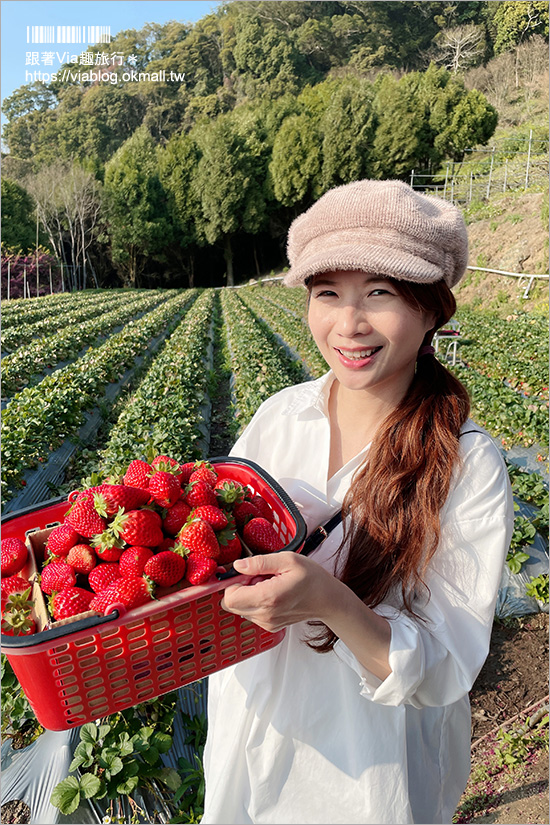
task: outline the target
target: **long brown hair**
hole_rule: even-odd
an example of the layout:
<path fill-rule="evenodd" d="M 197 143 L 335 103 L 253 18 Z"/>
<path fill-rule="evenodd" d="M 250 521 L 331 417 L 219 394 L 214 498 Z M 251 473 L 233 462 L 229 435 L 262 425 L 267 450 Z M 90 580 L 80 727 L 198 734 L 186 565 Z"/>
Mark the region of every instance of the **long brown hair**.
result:
<path fill-rule="evenodd" d="M 470 405 L 467 390 L 432 354 L 418 357 L 415 375 L 407 393 L 395 410 L 388 415 L 378 430 L 362 467 L 356 472 L 343 503 L 343 512 L 351 517 L 344 520 L 344 536 L 337 553 L 338 576 L 370 607 L 378 606 L 391 592 L 400 591 L 405 610 L 414 615 L 413 604 L 415 593 L 425 587 L 423 580 L 427 566 L 437 548 L 440 535 L 440 511 L 447 497 L 454 468 L 457 464 L 460 428 L 468 417 Z M 454 295 L 443 281 L 432 284 L 422 284 L 388 279 L 411 308 L 435 314 L 436 321 L 423 343 L 429 343 L 435 331 L 448 321 L 457 309 Z M 338 638 L 323 622 L 313 621 L 308 624 L 319 631 L 307 640 L 308 645 L 319 652 L 329 652 Z M 341 559 L 346 548 L 347 556 Z"/>

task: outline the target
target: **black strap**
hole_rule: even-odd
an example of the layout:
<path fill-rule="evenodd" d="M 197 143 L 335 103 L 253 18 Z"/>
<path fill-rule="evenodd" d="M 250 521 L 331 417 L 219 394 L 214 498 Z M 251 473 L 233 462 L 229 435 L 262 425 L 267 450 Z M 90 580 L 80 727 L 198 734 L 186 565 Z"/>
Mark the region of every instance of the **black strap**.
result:
<path fill-rule="evenodd" d="M 336 526 L 341 523 L 343 517 L 342 515 L 342 511 L 340 510 L 328 521 L 323 525 L 318 526 L 306 539 L 299 555 L 307 555 L 317 548 L 328 536 Z"/>

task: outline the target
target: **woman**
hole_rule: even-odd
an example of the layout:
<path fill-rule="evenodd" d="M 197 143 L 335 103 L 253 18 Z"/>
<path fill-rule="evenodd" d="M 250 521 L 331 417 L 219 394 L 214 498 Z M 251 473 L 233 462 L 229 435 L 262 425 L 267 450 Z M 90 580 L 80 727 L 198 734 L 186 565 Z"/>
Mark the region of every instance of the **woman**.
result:
<path fill-rule="evenodd" d="M 289 232 L 287 285 L 305 284 L 309 292 L 308 321 L 314 338 L 331 371 L 323 378 L 281 391 L 262 405 L 234 447 L 232 454 L 254 460 L 278 480 L 299 507 L 311 532 L 342 508 L 346 518 L 308 558 L 284 551 L 234 562 L 246 583 L 227 588 L 222 606 L 271 631 L 288 628 L 282 644 L 209 678 L 209 736 L 205 751 L 206 794 L 204 823 L 450 823 L 469 773 L 470 723 L 468 693 L 487 655 L 497 589 L 512 530 L 513 506 L 506 468 L 490 437 L 468 419 L 469 405 L 466 389 L 435 359 L 430 342 L 435 331 L 449 320 L 456 308 L 451 289 L 461 278 L 467 262 L 467 235 L 460 212 L 446 201 L 418 194 L 402 182 L 364 180 L 331 190 L 293 223 Z"/>

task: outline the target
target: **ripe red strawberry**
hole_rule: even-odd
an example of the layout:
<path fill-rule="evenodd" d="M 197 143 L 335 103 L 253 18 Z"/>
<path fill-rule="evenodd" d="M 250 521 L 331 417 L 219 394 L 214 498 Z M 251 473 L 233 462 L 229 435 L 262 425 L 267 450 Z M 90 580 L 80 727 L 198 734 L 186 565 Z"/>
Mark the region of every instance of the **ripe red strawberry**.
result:
<path fill-rule="evenodd" d="M 81 536 L 88 538 L 104 531 L 107 525 L 106 520 L 99 515 L 96 510 L 94 505 L 93 494 L 84 491 L 76 500 L 66 515 L 65 521 L 71 525 L 77 532 Z"/>
<path fill-rule="evenodd" d="M 32 589 L 32 584 L 26 579 L 17 575 L 6 578 L 2 578 L 1 585 L 1 608 L 3 611 L 11 595 L 21 597 L 24 601 L 29 599 Z"/>
<path fill-rule="evenodd" d="M 221 506 L 226 507 L 233 507 L 243 502 L 245 497 L 245 490 L 241 484 L 229 478 L 218 479 L 214 487 L 216 495 Z"/>
<path fill-rule="evenodd" d="M 121 515 L 117 515 L 110 526 L 110 530 L 117 536 L 130 545 L 137 545 L 149 547 L 155 547 L 163 541 L 164 537 L 161 527 L 162 521 L 160 515 L 152 510 L 144 509 L 130 511 Z"/>
<path fill-rule="evenodd" d="M 155 552 L 161 552 L 165 550 L 169 550 L 172 549 L 178 545 L 177 539 L 174 537 L 167 537 L 155 548 Z"/>
<path fill-rule="evenodd" d="M 115 536 L 111 530 L 107 529 L 101 534 L 92 537 L 91 542 L 97 556 L 102 562 L 118 562 L 123 552 L 123 541 Z"/>
<path fill-rule="evenodd" d="M 120 578 L 98 594 L 94 596 L 90 604 L 90 609 L 96 610 L 105 613 L 110 612 L 109 608 L 117 603 L 120 603 L 125 606 L 127 610 L 138 607 L 149 602 L 152 598 L 152 589 L 150 584 L 142 577 L 137 577 L 133 578 Z"/>
<path fill-rule="evenodd" d="M 187 558 L 187 568 L 185 578 L 193 585 L 197 585 L 208 581 L 216 570 L 218 566 L 216 560 L 200 555 L 190 554 Z"/>
<path fill-rule="evenodd" d="M 49 595 L 55 592 L 61 591 L 76 584 L 76 575 L 74 569 L 64 561 L 50 563 L 44 567 L 41 575 L 40 586 L 42 591 Z"/>
<path fill-rule="evenodd" d="M 77 544 L 70 549 L 65 561 L 78 573 L 88 574 L 93 570 L 97 563 L 97 556 L 91 547 L 86 544 Z"/>
<path fill-rule="evenodd" d="M 88 611 L 94 594 L 80 587 L 69 586 L 54 595 L 51 604 L 54 619 L 57 621 Z"/>
<path fill-rule="evenodd" d="M 212 526 L 214 530 L 221 530 L 228 526 L 228 520 L 224 512 L 220 509 L 211 505 L 202 505 L 192 511 L 192 517 L 201 519 L 208 522 Z"/>
<path fill-rule="evenodd" d="M 46 546 L 50 555 L 58 557 L 66 557 L 70 549 L 80 541 L 80 537 L 76 531 L 69 523 L 65 522 L 52 530 L 47 539 Z"/>
<path fill-rule="evenodd" d="M 189 484 L 200 480 L 205 481 L 213 487 L 219 477 L 210 463 L 202 461 L 195 462 L 195 468 L 189 479 Z"/>
<path fill-rule="evenodd" d="M 220 550 L 216 535 L 211 525 L 207 522 L 200 519 L 196 519 L 186 524 L 182 529 L 178 535 L 178 542 L 190 553 L 203 556 L 214 559 L 218 558 L 220 554 Z"/>
<path fill-rule="evenodd" d="M 220 537 L 220 556 L 218 559 L 218 564 L 223 565 L 231 563 L 241 556 L 242 552 L 242 546 L 239 537 L 235 535 L 234 537 L 226 540 L 225 543 Z"/>
<path fill-rule="evenodd" d="M 185 502 L 192 508 L 205 505 L 218 506 L 218 502 L 212 486 L 206 482 L 198 479 L 198 481 L 190 483 L 185 489 Z"/>
<path fill-rule="evenodd" d="M 152 549 L 142 546 L 132 546 L 123 551 L 119 561 L 120 577 L 137 577 L 142 576 L 145 565 L 154 555 Z"/>
<path fill-rule="evenodd" d="M 167 550 L 156 554 L 145 564 L 144 573 L 147 576 L 156 584 L 162 586 L 170 586 L 175 584 L 181 580 L 185 574 L 186 566 L 185 560 L 177 551 Z"/>
<path fill-rule="evenodd" d="M 261 516 L 271 523 L 273 523 L 274 519 L 273 512 L 270 506 L 261 495 L 257 494 L 251 495 L 250 501 L 260 512 Z"/>
<path fill-rule="evenodd" d="M 195 466 L 196 462 L 188 462 L 180 465 L 180 481 L 182 488 L 189 483 L 190 477 L 196 468 Z"/>
<path fill-rule="evenodd" d="M 284 542 L 282 541 L 271 523 L 265 519 L 261 518 L 255 518 L 245 524 L 243 531 L 243 539 L 252 551 L 258 553 L 266 553 L 281 550 L 284 546 Z"/>
<path fill-rule="evenodd" d="M 8 577 L 17 573 L 25 566 L 28 555 L 28 549 L 24 542 L 16 537 L 2 539 L 0 545 L 0 563 L 1 575 Z"/>
<path fill-rule="evenodd" d="M 158 469 L 152 476 L 149 482 L 149 491 L 155 502 L 162 507 L 168 508 L 174 505 L 178 500 L 182 493 L 180 482 L 173 474 Z"/>
<path fill-rule="evenodd" d="M 179 499 L 173 506 L 168 509 L 162 523 L 162 527 L 165 533 L 175 536 L 183 526 L 191 513 L 191 508 L 187 505 L 183 499 Z"/>
<path fill-rule="evenodd" d="M 127 511 L 135 509 L 147 503 L 150 498 L 149 492 L 141 488 L 124 485 L 104 484 L 97 487 L 90 488 L 88 492 L 93 492 L 94 498 L 94 503 L 97 511 L 102 517 L 107 518 L 116 514 L 120 508 Z"/>
<path fill-rule="evenodd" d="M 88 582 L 94 593 L 99 593 L 121 577 L 119 563 L 100 563 L 91 571 L 88 577 Z"/>
<path fill-rule="evenodd" d="M 30 609 L 13 608 L 3 613 L 1 624 L 1 632 L 6 635 L 15 636 L 30 635 L 36 632 L 36 623 L 32 618 Z"/>
<path fill-rule="evenodd" d="M 130 463 L 124 476 L 124 484 L 128 486 L 141 488 L 147 491 L 152 469 L 151 467 L 147 462 L 137 459 Z"/>
<path fill-rule="evenodd" d="M 151 463 L 151 467 L 161 470 L 172 472 L 179 481 L 181 485 L 184 474 L 180 465 L 176 460 L 171 457 L 164 455 L 159 455 Z M 184 482 L 186 484 L 188 480 L 188 475 Z"/>
<path fill-rule="evenodd" d="M 233 514 L 236 523 L 239 528 L 242 528 L 250 519 L 262 517 L 260 511 L 256 506 L 256 505 L 248 501 L 245 501 L 233 509 Z"/>

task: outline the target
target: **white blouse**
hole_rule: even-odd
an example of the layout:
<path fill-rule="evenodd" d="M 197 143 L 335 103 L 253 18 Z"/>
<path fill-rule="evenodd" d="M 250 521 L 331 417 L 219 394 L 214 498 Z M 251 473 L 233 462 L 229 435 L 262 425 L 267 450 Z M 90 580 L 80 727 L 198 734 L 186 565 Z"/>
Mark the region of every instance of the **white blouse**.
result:
<path fill-rule="evenodd" d="M 513 501 L 507 472 L 499 451 L 484 431 L 468 420 L 460 440 L 462 461 L 441 514 L 441 541 L 425 579 L 430 591 L 429 601 L 415 603 L 415 612 L 426 621 L 419 621 L 400 611 L 398 604 L 384 603 L 375 609 L 391 622 L 390 674 L 383 682 L 364 668 L 340 639 L 328 654 L 316 653 L 301 641 L 310 632 L 306 623 L 291 625 L 279 646 L 209 677 L 208 735 L 205 750 L 206 800 L 202 823 L 330 824 L 335 823 L 449 823 L 468 779 L 471 729 L 468 693 L 488 654 L 496 596 L 513 527 Z M 330 433 L 327 405 L 333 374 L 329 373 L 318 380 L 284 389 L 263 404 L 233 448 L 232 455 L 253 460 L 279 481 L 301 511 L 310 532 L 340 509 L 354 472 L 365 459 L 368 446 L 327 480 Z M 334 552 L 343 537 L 340 525 L 310 557 L 334 573 Z"/>

